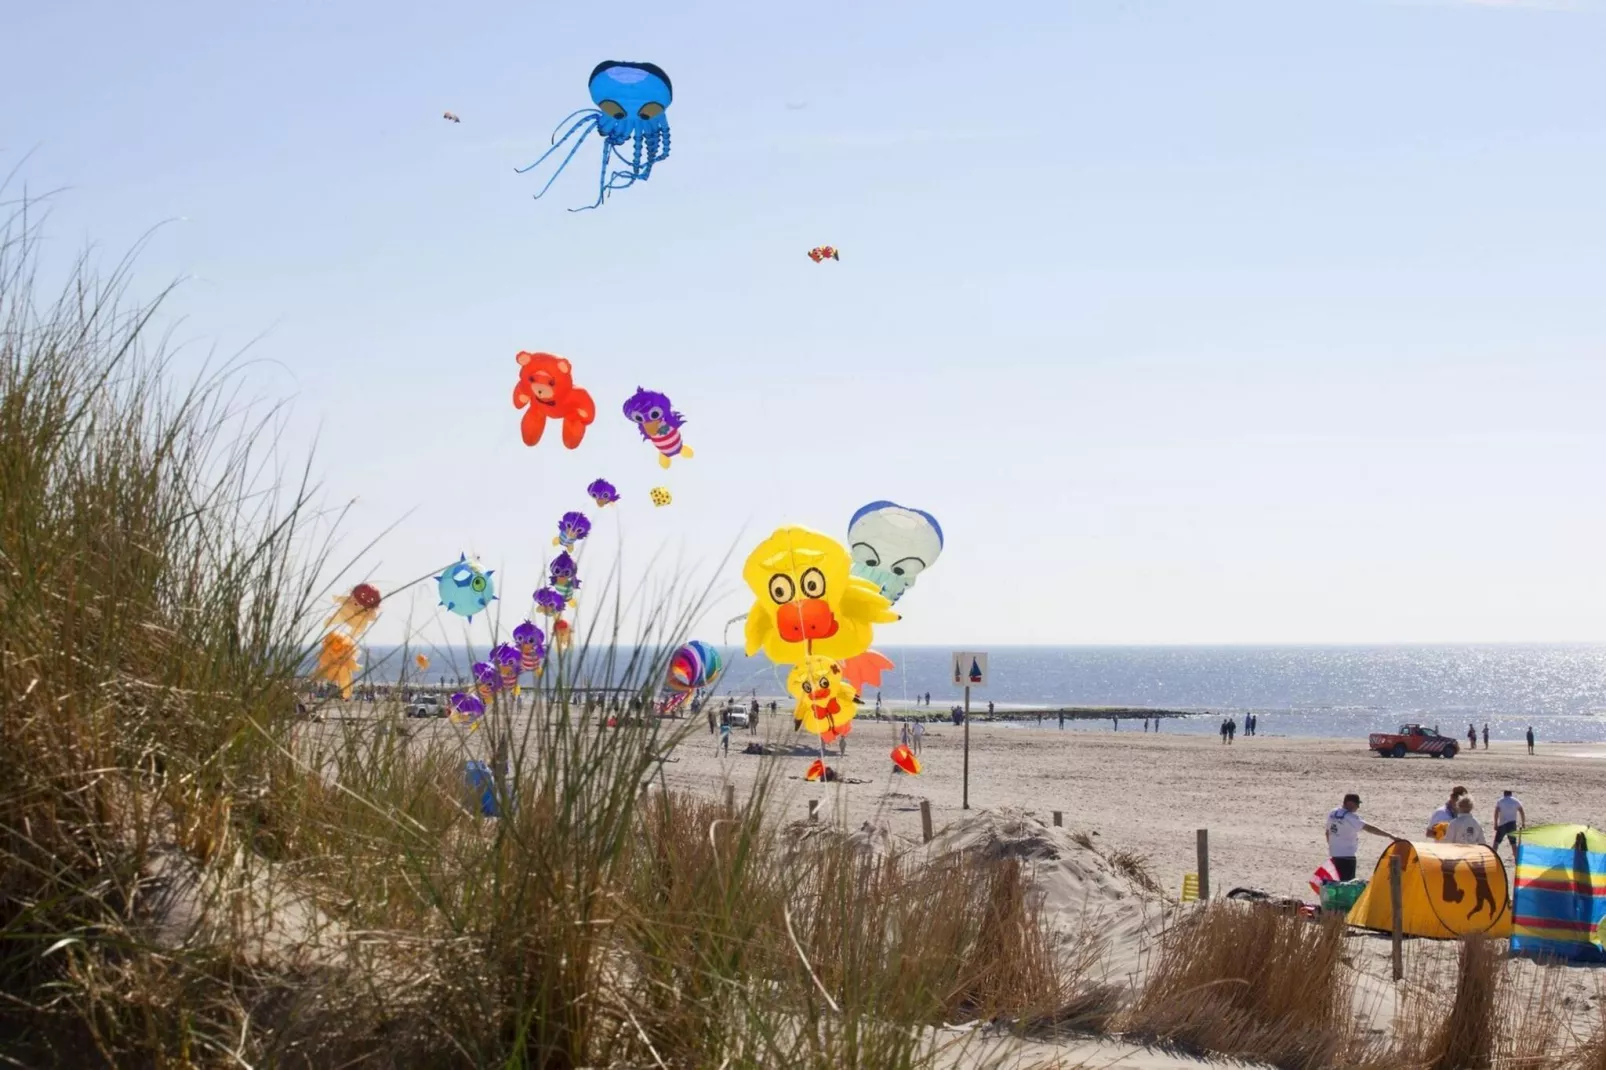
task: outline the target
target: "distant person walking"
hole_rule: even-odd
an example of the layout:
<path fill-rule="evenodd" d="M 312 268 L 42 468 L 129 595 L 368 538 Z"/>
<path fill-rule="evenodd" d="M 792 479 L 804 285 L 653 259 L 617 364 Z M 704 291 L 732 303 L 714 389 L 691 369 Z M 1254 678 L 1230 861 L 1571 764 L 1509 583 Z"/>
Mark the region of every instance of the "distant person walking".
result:
<path fill-rule="evenodd" d="M 1526 731 L 1527 753 L 1531 755 L 1535 753 L 1535 734 L 1531 724 Z"/>
<path fill-rule="evenodd" d="M 1144 732 L 1147 733 L 1149 730 L 1149 718 L 1145 716 L 1143 723 Z"/>
<path fill-rule="evenodd" d="M 987 708 L 989 717 L 992 717 L 994 713 L 994 703 L 990 700 Z"/>
<path fill-rule="evenodd" d="M 1059 730 L 1063 731 L 1065 724 L 1065 714 L 1062 709 L 1058 714 L 1058 724 Z"/>
<path fill-rule="evenodd" d="M 716 732 L 716 712 L 713 706 L 709 706 L 707 710 L 707 718 L 709 729 L 711 735 Z"/>
<path fill-rule="evenodd" d="M 1118 732 L 1119 728 L 1119 722 L 1118 717 L 1112 717 L 1112 730 Z"/>
<path fill-rule="evenodd" d="M 1484 724 L 1482 732 L 1484 749 L 1488 751 L 1490 736 L 1489 727 L 1487 723 Z"/>
<path fill-rule="evenodd" d="M 1467 735 L 1469 743 L 1469 749 L 1475 751 L 1477 748 L 1477 733 L 1474 725 L 1469 723 Z"/>
<path fill-rule="evenodd" d="M 1364 821 L 1358 813 L 1362 798 L 1354 792 L 1344 795 L 1341 807 L 1333 810 L 1327 815 L 1325 835 L 1330 856 L 1340 881 L 1354 880 L 1356 875 L 1359 835 L 1362 831 L 1391 840 L 1396 839 L 1391 834 Z"/>
<path fill-rule="evenodd" d="M 730 737 L 732 728 L 731 719 L 728 712 L 721 714 L 719 722 L 719 744 L 724 754 L 728 755 L 730 743 Z"/>
<path fill-rule="evenodd" d="M 749 725 L 750 734 L 757 734 L 758 730 L 761 707 L 759 702 L 755 697 L 751 702 L 750 708 Z"/>
<path fill-rule="evenodd" d="M 1228 724 L 1227 719 L 1224 718 L 1220 725 L 1219 732 L 1222 745 L 1227 745 Z"/>
<path fill-rule="evenodd" d="M 1515 798 L 1511 790 L 1506 790 L 1494 806 L 1494 816 L 1495 836 L 1493 847 L 1497 853 L 1502 841 L 1509 838 L 1513 857 L 1513 864 L 1515 864 L 1519 829 L 1527 827 L 1525 809 L 1521 801 Z"/>
<path fill-rule="evenodd" d="M 929 707 L 931 703 L 931 694 L 927 691 L 924 696 L 925 705 Z"/>
<path fill-rule="evenodd" d="M 1237 722 L 1235 718 L 1229 718 L 1227 726 L 1228 734 L 1228 744 L 1231 745 L 1234 741 L 1238 727 Z"/>

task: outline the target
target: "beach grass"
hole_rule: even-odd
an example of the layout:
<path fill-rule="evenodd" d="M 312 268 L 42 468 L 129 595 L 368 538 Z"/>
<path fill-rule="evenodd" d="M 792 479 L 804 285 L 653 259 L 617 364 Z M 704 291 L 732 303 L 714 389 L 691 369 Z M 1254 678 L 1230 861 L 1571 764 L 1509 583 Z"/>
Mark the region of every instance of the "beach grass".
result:
<path fill-rule="evenodd" d="M 959 1021 L 1051 1015 L 1073 996 L 1018 865 L 873 851 L 842 830 L 780 827 L 764 804 L 776 781 L 769 770 L 734 811 L 651 785 L 679 729 L 650 720 L 605 729 L 575 684 L 593 673 L 654 696 L 667 652 L 701 610 L 701 595 L 676 575 L 629 595 L 606 585 L 597 600 L 621 616 L 628 600 L 646 600 L 645 626 L 629 640 L 597 626 L 515 703 L 499 695 L 476 734 L 409 728 L 398 704 L 365 721 L 297 712 L 301 675 L 326 611 L 328 562 L 312 533 L 312 486 L 277 467 L 272 415 L 240 404 L 229 370 L 187 386 L 149 330 L 161 304 L 130 301 L 128 262 L 101 278 L 81 260 L 54 294 L 43 293 L 35 206 L 16 206 L 0 236 L 0 679 L 8 701 L 0 726 L 0 1023 L 14 1066 L 669 1066 L 919 1067 L 947 1057 L 933 1029 Z M 501 818 L 487 818 L 463 791 L 464 759 L 491 758 Z"/>

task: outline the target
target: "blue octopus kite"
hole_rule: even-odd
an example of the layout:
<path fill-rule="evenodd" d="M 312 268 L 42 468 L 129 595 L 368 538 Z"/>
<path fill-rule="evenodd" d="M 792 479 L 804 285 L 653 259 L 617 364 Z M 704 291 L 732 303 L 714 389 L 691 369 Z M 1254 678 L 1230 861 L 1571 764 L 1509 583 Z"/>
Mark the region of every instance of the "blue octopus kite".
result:
<path fill-rule="evenodd" d="M 655 164 L 667 158 L 670 152 L 670 132 L 665 112 L 673 99 L 670 77 L 655 64 L 606 61 L 594 68 L 589 80 L 589 92 L 596 107 L 572 113 L 555 127 L 552 146 L 536 162 L 515 171 L 520 174 L 533 170 L 578 133 L 574 144 L 535 199 L 542 197 L 585 142 L 585 136 L 593 128 L 604 142 L 599 179 L 599 194 L 595 203 L 573 211 L 601 206 L 610 191 L 622 189 L 650 177 Z M 620 148 L 633 140 L 634 154 L 627 157 Z M 611 158 L 626 166 L 608 173 Z M 558 130 L 571 120 L 575 120 L 559 137 Z"/>

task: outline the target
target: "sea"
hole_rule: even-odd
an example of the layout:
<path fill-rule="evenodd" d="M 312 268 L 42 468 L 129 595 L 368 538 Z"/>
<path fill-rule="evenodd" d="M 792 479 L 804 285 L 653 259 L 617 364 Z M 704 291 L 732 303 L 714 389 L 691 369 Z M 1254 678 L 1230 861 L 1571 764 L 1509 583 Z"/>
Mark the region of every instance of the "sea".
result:
<path fill-rule="evenodd" d="M 1488 724 L 1492 740 L 1519 741 L 1531 725 L 1541 745 L 1606 742 L 1606 644 L 1514 644 L 1510 645 L 1207 646 L 1004 646 L 988 648 L 987 682 L 970 693 L 971 713 L 984 715 L 990 702 L 997 714 L 1064 706 L 1124 707 L 1187 712 L 1191 716 L 1166 720 L 1163 731 L 1216 733 L 1223 717 L 1256 713 L 1260 735 L 1353 738 L 1415 721 L 1459 737 Z M 964 703 L 963 689 L 954 685 L 951 648 L 878 646 L 897 666 L 863 696 L 868 707 L 878 694 L 888 713 L 909 708 L 929 691 L 934 712 Z M 784 702 L 785 670 L 735 648 L 723 647 L 724 673 L 711 693 Z M 444 684 L 467 675 L 472 657 L 461 651 L 429 650 L 430 668 L 420 675 L 412 664 L 412 651 L 375 646 L 366 656 L 375 680 L 393 680 L 404 663 L 410 679 Z M 1111 731 L 1109 720 L 1089 720 L 1068 724 L 1068 730 Z M 1120 731 L 1143 731 L 1140 715 L 1120 724 Z M 595 684 L 598 659 L 593 651 L 585 673 Z"/>

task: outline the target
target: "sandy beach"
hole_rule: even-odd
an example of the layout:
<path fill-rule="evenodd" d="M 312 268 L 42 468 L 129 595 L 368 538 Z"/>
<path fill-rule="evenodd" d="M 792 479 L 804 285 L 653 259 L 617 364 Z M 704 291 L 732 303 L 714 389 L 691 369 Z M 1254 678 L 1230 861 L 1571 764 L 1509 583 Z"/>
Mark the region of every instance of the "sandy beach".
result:
<path fill-rule="evenodd" d="M 1310 873 L 1327 858 L 1322 820 L 1348 790 L 1362 794 L 1362 815 L 1373 824 L 1408 838 L 1422 838 L 1429 815 L 1457 784 L 1467 786 L 1487 827 L 1495 799 L 1507 788 L 1524 802 L 1530 823 L 1573 820 L 1606 827 L 1606 747 L 1572 744 L 1528 755 L 1519 743 L 1450 758 L 1383 759 L 1367 751 L 1365 741 L 1242 737 L 1228 747 L 1215 738 L 1139 731 L 1090 732 L 979 722 L 971 726 L 970 809 L 1017 809 L 1049 820 L 1053 810 L 1063 811 L 1066 828 L 1095 834 L 1102 843 L 1143 853 L 1167 893 L 1177 895 L 1184 874 L 1195 870 L 1196 829 L 1209 829 L 1211 884 L 1219 895 L 1238 885 L 1310 899 Z M 820 817 L 856 828 L 868 820 L 914 842 L 920 838 L 919 801 L 929 800 L 937 830 L 961 818 L 963 730 L 950 724 L 927 726 L 920 777 L 894 774 L 887 755 L 897 739 L 897 723 L 857 719 L 845 759 L 831 755 L 829 764 L 851 783 L 804 783 L 803 771 L 816 755 L 813 737 L 792 731 L 790 717 L 765 715 L 759 736 L 734 730 L 730 756 L 720 754 L 716 736 L 699 727 L 663 767 L 670 788 L 713 794 L 728 780 L 742 798 L 758 774 L 762 758 L 738 752 L 755 738 L 793 747 L 797 753 L 776 758 L 787 781 L 775 804 L 802 819 L 810 799 L 819 800 Z M 1363 835 L 1359 874 L 1368 877 L 1385 841 Z"/>

